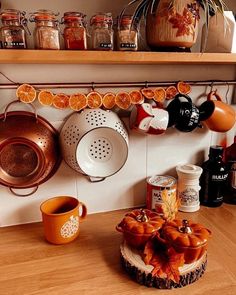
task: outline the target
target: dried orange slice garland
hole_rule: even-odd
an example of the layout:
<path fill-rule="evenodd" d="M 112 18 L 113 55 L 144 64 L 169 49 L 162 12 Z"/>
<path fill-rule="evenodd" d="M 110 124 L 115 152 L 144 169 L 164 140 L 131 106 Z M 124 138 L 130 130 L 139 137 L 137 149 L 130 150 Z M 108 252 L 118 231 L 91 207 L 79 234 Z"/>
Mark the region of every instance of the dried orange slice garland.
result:
<path fill-rule="evenodd" d="M 52 103 L 55 108 L 62 109 L 67 109 L 69 106 L 69 96 L 63 93 L 58 93 L 60 94 L 56 94 L 53 98 L 53 102 Z"/>
<path fill-rule="evenodd" d="M 50 91 L 47 90 L 43 90 L 39 92 L 38 97 L 38 101 L 39 101 L 41 105 L 46 106 L 51 106 L 53 102 L 54 94 Z"/>
<path fill-rule="evenodd" d="M 131 98 L 129 94 L 130 93 L 124 92 L 120 92 L 116 94 L 115 101 L 116 105 L 121 109 L 125 110 L 129 109 L 129 108 L 131 105 Z"/>
<path fill-rule="evenodd" d="M 79 93 L 77 94 L 72 94 L 69 99 L 69 106 L 72 110 L 77 111 L 79 111 L 87 107 L 88 103 L 88 99 L 87 99 L 86 95 Z"/>
<path fill-rule="evenodd" d="M 31 103 L 36 99 L 38 91 L 38 100 L 41 105 L 46 106 L 52 106 L 58 109 L 65 109 L 69 108 L 75 111 L 80 111 L 87 107 L 93 109 L 102 107 L 106 109 L 110 110 L 117 106 L 119 109 L 128 110 L 133 105 L 138 104 L 142 104 L 146 99 L 155 101 L 159 106 L 163 106 L 163 103 L 167 100 L 173 99 L 178 93 L 183 94 L 188 94 L 192 91 L 191 85 L 183 81 L 179 81 L 176 85 L 171 85 L 166 88 L 162 87 L 151 88 L 149 87 L 145 87 L 139 90 L 132 90 L 129 92 L 121 91 L 116 94 L 111 92 L 105 93 L 104 95 L 94 90 L 88 93 L 87 95 L 82 93 L 77 93 L 69 95 L 63 93 L 55 94 L 48 90 L 36 90 L 31 84 L 23 84 L 18 87 L 16 91 L 16 95 L 19 100 L 24 103 Z"/>
<path fill-rule="evenodd" d="M 16 91 L 16 95 L 19 100 L 24 103 L 31 103 L 35 100 L 36 96 L 36 91 L 34 87 L 28 84 L 23 84 L 19 86 Z"/>
<path fill-rule="evenodd" d="M 174 98 L 178 93 L 178 91 L 176 87 L 174 86 L 169 86 L 166 90 L 166 99 L 169 100 Z"/>
<path fill-rule="evenodd" d="M 116 104 L 115 99 L 116 95 L 113 93 L 109 92 L 105 94 L 102 99 L 102 103 L 104 107 L 104 108 L 108 109 L 112 109 L 115 105 Z"/>
<path fill-rule="evenodd" d="M 155 92 L 154 100 L 159 103 L 163 103 L 165 101 L 166 97 L 166 90 L 162 87 L 157 87 L 156 89 L 155 87 L 154 94 Z"/>
<path fill-rule="evenodd" d="M 146 99 L 154 99 L 155 95 L 155 93 L 153 89 L 146 87 L 142 89 L 141 88 L 141 92 Z"/>
<path fill-rule="evenodd" d="M 131 101 L 131 104 L 140 104 L 144 102 L 144 97 L 141 91 L 135 90 L 131 91 L 129 93 Z"/>
<path fill-rule="evenodd" d="M 180 94 L 189 94 L 191 92 L 191 88 L 190 84 L 187 83 L 182 81 L 179 81 L 177 84 L 177 89 Z"/>
<path fill-rule="evenodd" d="M 95 91 L 90 92 L 87 96 L 88 103 L 88 107 L 92 109 L 99 108 L 102 106 L 102 98 L 101 94 Z"/>

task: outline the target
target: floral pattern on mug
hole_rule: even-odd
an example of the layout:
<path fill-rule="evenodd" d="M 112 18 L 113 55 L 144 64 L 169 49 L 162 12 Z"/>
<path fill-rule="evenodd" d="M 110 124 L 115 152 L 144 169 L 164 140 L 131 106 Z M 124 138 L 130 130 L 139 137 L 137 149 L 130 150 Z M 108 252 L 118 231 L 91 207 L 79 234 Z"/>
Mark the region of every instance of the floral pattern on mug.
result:
<path fill-rule="evenodd" d="M 61 231 L 61 236 L 64 238 L 68 238 L 72 237 L 78 232 L 79 228 L 79 220 L 78 216 L 74 217 L 75 216 L 71 216 L 69 220 L 62 226 Z"/>

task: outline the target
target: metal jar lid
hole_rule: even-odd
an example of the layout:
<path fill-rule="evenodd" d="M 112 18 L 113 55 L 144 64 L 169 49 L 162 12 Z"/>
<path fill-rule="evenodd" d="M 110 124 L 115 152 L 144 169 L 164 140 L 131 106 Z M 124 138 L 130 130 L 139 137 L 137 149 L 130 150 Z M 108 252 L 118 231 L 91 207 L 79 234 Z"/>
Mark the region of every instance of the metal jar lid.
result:
<path fill-rule="evenodd" d="M 171 189 L 176 186 L 176 182 L 177 182 L 175 178 L 171 176 L 166 175 L 164 176 L 160 175 L 156 175 L 147 179 L 147 183 L 150 185 L 151 185 L 158 189 L 162 190 L 167 189 Z"/>

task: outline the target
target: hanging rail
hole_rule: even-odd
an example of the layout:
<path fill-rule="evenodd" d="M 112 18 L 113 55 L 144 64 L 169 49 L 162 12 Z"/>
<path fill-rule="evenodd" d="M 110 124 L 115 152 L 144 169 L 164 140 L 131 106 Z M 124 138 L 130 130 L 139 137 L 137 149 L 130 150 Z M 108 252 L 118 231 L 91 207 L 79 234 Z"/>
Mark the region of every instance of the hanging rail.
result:
<path fill-rule="evenodd" d="M 81 82 L 75 83 L 77 82 L 69 83 L 28 83 L 38 88 L 62 89 L 75 88 L 93 88 L 91 89 L 100 88 L 118 88 L 125 87 L 123 88 L 136 87 L 150 87 L 167 86 L 176 85 L 177 81 L 173 81 L 153 82 L 146 81 L 144 82 Z M 223 86 L 236 85 L 236 80 L 207 80 L 203 81 L 184 81 L 193 86 Z M 13 81 L 10 83 L 0 83 L 0 89 L 16 89 L 20 85 L 24 83 L 14 82 Z"/>

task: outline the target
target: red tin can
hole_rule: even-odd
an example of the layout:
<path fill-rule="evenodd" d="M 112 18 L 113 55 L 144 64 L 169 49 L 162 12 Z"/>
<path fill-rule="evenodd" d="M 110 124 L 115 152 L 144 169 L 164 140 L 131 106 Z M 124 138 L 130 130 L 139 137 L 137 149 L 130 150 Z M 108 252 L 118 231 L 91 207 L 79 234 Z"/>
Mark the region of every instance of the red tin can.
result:
<path fill-rule="evenodd" d="M 163 198 L 164 194 L 168 196 L 170 198 L 174 198 L 174 201 L 176 201 L 176 192 L 177 182 L 175 178 L 171 176 L 165 176 L 158 175 L 147 178 L 147 188 L 146 203 L 147 209 L 152 210 L 154 210 L 161 215 L 163 215 L 162 205 L 163 203 Z"/>

